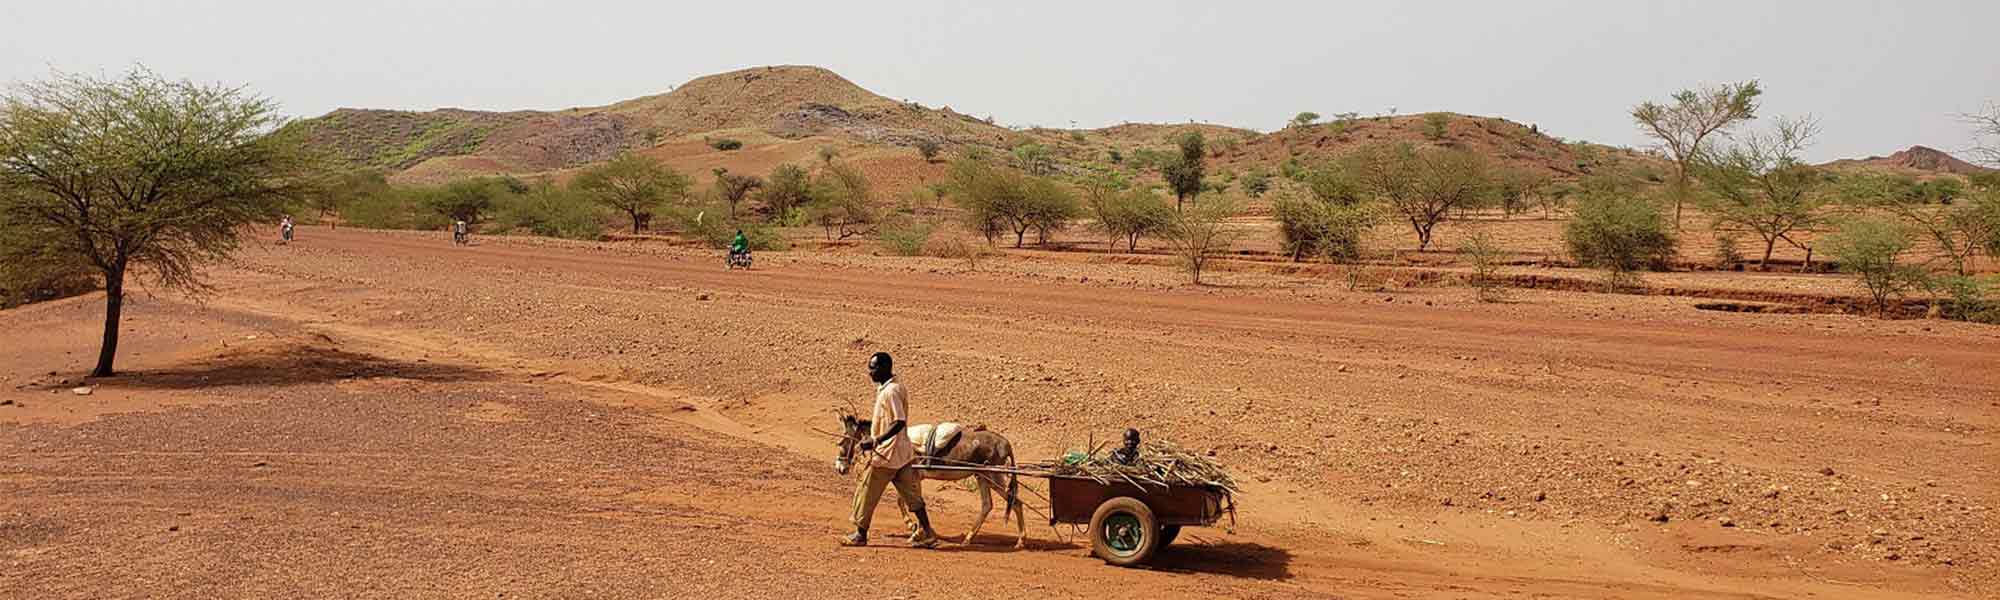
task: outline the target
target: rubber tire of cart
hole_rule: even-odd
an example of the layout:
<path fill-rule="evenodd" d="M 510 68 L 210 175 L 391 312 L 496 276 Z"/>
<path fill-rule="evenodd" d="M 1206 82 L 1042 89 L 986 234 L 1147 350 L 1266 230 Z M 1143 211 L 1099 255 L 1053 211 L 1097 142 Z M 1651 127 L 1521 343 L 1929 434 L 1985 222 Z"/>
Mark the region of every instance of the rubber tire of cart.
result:
<path fill-rule="evenodd" d="M 1147 562 L 1161 545 L 1160 529 L 1152 511 L 1142 502 L 1132 497 L 1118 497 L 1105 502 L 1094 512 L 1089 529 L 1094 554 L 1109 564 L 1124 567 L 1131 567 Z M 1105 522 L 1110 518 L 1121 513 L 1129 514 L 1138 521 L 1141 536 L 1137 550 L 1121 556 L 1113 551 L 1105 537 Z"/>
<path fill-rule="evenodd" d="M 1159 541 L 1156 545 L 1159 549 L 1163 549 L 1175 541 L 1182 528 L 1180 525 L 1165 525 L 1160 527 Z"/>

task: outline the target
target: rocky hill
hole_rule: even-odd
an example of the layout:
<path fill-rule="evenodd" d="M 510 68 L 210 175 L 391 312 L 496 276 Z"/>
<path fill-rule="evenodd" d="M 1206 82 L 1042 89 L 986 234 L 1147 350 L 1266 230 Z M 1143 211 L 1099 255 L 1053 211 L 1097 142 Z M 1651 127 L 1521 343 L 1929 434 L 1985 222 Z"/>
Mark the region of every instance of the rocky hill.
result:
<path fill-rule="evenodd" d="M 1948 153 L 1920 145 L 1885 156 L 1874 156 L 1863 159 L 1845 159 L 1833 161 L 1824 165 L 1829 168 L 1840 169 L 1874 169 L 1918 175 L 1933 175 L 1946 174 L 1963 176 L 1995 171 L 1954 157 Z"/>
<path fill-rule="evenodd" d="M 942 177 L 942 167 L 916 159 L 915 145 L 924 140 L 937 142 L 950 153 L 979 148 L 1001 155 L 1027 143 L 1044 146 L 1058 170 L 1072 171 L 1149 150 L 1166 151 L 1187 131 L 1203 132 L 1218 168 L 1234 170 L 1276 169 L 1286 161 L 1317 161 L 1374 141 L 1401 141 L 1468 148 L 1505 162 L 1565 177 L 1586 173 L 1593 165 L 1646 156 L 1627 150 L 1563 142 L 1531 127 L 1492 117 L 1446 115 L 1445 135 L 1431 135 L 1428 117 L 1420 115 L 1353 119 L 1268 133 L 1210 124 L 1128 124 L 1091 130 L 1011 129 L 943 107 L 934 108 L 877 95 L 824 68 L 774 65 L 699 77 L 667 92 L 604 106 L 553 111 L 493 112 L 447 109 L 425 112 L 343 109 L 296 124 L 309 129 L 309 138 L 353 165 L 385 169 L 400 181 L 434 181 L 474 175 L 557 173 L 607 159 L 622 151 L 646 152 L 700 177 L 717 168 L 759 173 L 779 163 L 810 161 L 821 147 L 832 146 L 869 169 L 883 169 L 888 191 Z M 719 150 L 710 143 L 724 138 L 743 142 L 739 150 Z"/>

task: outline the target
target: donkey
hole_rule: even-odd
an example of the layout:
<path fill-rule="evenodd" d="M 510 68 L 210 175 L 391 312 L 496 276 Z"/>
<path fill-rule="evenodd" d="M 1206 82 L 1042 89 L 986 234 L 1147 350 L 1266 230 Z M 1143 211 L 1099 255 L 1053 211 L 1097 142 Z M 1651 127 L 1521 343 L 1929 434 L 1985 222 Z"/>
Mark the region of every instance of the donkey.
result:
<path fill-rule="evenodd" d="M 1015 520 L 1017 532 L 1016 549 L 1025 547 L 1025 518 L 1019 498 L 1018 477 L 1012 474 L 980 473 L 957 470 L 926 470 L 923 466 L 1012 467 L 1015 463 L 1011 443 L 1004 437 L 981 426 L 965 429 L 951 423 L 909 425 L 905 430 L 918 455 L 909 467 L 919 469 L 922 479 L 948 481 L 959 481 L 971 476 L 976 480 L 981 501 L 979 517 L 964 538 L 963 544 L 970 544 L 990 515 L 993 491 L 1004 489 L 1003 523 L 1009 515 Z M 840 414 L 843 435 L 837 443 L 839 453 L 835 461 L 835 469 L 845 476 L 857 462 L 866 462 L 866 455 L 857 460 L 858 442 L 870 436 L 872 422 L 847 414 Z M 898 498 L 898 509 L 906 511 Z M 906 524 L 910 519 L 905 511 Z"/>

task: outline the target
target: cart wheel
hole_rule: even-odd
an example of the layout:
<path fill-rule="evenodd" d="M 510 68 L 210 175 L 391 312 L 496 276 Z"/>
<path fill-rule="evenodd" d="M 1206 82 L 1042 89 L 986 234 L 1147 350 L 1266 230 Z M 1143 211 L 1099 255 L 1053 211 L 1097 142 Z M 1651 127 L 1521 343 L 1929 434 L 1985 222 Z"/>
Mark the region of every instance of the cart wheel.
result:
<path fill-rule="evenodd" d="M 1143 502 L 1131 497 L 1118 497 L 1105 502 L 1094 512 L 1089 529 L 1092 540 L 1093 553 L 1109 564 L 1128 567 L 1148 561 L 1160 544 L 1160 532 L 1152 512 Z"/>
<path fill-rule="evenodd" d="M 1160 528 L 1159 542 L 1156 544 L 1160 548 L 1164 548 L 1176 540 L 1182 528 L 1180 525 L 1165 525 Z"/>

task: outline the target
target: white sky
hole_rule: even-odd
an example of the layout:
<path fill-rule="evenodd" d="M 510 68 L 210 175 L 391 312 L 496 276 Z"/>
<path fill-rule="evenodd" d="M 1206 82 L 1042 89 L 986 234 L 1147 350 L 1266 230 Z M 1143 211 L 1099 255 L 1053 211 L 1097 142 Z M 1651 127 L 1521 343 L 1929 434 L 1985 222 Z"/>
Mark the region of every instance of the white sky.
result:
<path fill-rule="evenodd" d="M 1972 131 L 1954 116 L 2000 99 L 2000 0 L 1853 1 L 1275 2 L 1244 0 L 1197 2 L 908 2 L 429 1 L 23 0 L 0 4 L 0 81 L 38 80 L 54 70 L 116 73 L 137 62 L 172 77 L 248 85 L 304 117 L 340 107 L 534 109 L 597 105 L 662 91 L 698 75 L 765 64 L 814 64 L 831 68 L 873 92 L 1023 125 L 1096 127 L 1128 121 L 1204 121 L 1269 130 L 1299 111 L 1381 113 L 1447 110 L 1536 123 L 1553 135 L 1621 145 L 1646 145 L 1626 114 L 1631 105 L 1690 85 L 1758 78 L 1765 82 L 1765 116 L 1813 114 L 1824 130 L 1811 155 L 1815 160 L 1883 154 L 1917 143 L 1955 151 L 1973 143 Z"/>

